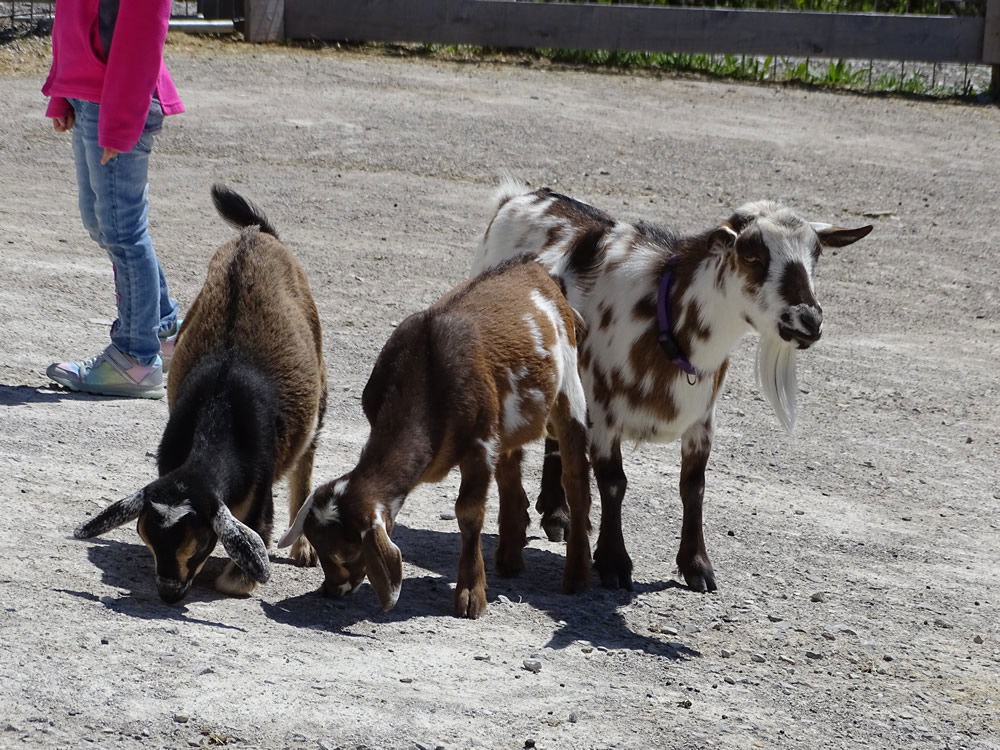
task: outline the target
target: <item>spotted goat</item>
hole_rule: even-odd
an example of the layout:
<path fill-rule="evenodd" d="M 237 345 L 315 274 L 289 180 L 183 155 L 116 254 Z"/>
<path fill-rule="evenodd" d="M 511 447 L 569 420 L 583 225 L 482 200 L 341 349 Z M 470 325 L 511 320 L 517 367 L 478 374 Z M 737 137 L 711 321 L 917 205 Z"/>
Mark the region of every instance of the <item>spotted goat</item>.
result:
<path fill-rule="evenodd" d="M 402 582 L 402 555 L 390 538 L 396 517 L 409 493 L 420 483 L 441 481 L 456 465 L 462 473 L 455 509 L 461 533 L 461 549 L 454 603 L 455 616 L 477 618 L 487 610 L 486 577 L 480 542 L 490 480 L 495 477 L 499 495 L 499 540 L 495 564 L 500 575 L 517 575 L 522 569 L 529 503 L 521 482 L 521 446 L 549 431 L 562 445 L 561 488 L 569 502 L 567 558 L 562 587 L 570 593 L 586 588 L 590 578 L 589 473 L 586 456 L 586 403 L 578 372 L 574 316 L 556 284 L 533 258 L 514 258 L 451 291 L 428 309 L 410 316 L 395 329 L 379 355 L 362 395 L 362 407 L 372 429 L 354 470 L 317 488 L 308 498 L 279 546 L 290 544 L 304 534 L 316 549 L 325 573 L 323 592 L 338 597 L 354 591 L 367 576 L 385 611 L 396 605 Z"/>
<path fill-rule="evenodd" d="M 682 235 L 653 223 L 624 223 L 593 207 L 547 189 L 533 191 L 510 179 L 497 189 L 492 217 L 473 262 L 473 274 L 516 254 L 533 253 L 561 285 L 571 305 L 583 318 L 579 363 L 589 408 L 590 456 L 601 498 L 601 523 L 593 561 L 604 586 L 632 589 L 632 564 L 622 534 L 621 507 L 627 483 L 622 464 L 621 440 L 681 442 L 680 494 L 683 506 L 681 540 L 676 563 L 689 588 L 700 591 L 716 590 L 715 573 L 706 550 L 703 531 L 703 500 L 706 468 L 712 445 L 715 404 L 726 374 L 731 353 L 745 333 L 755 330 L 760 336 L 756 369 L 760 386 L 785 428 L 792 430 L 796 409 L 795 352 L 812 346 L 821 337 L 823 316 L 814 292 L 813 269 L 824 247 L 844 247 L 868 235 L 872 226 L 849 229 L 805 221 L 788 208 L 766 201 L 745 204 L 719 225 L 697 235 Z M 558 540 L 565 525 L 566 506 L 553 476 L 559 474 L 559 444 L 547 441 L 541 491 L 536 506 L 549 537 Z"/>
<path fill-rule="evenodd" d="M 316 438 L 326 407 L 326 383 L 319 318 L 304 270 L 259 209 L 225 186 L 214 185 L 211 196 L 222 218 L 239 229 L 239 235 L 221 246 L 211 259 L 203 286 L 184 320 L 173 356 L 167 390 L 170 414 L 158 451 L 158 478 L 133 494 L 113 504 L 75 531 L 76 538 L 90 538 L 138 518 L 138 533 L 153 555 L 158 592 L 165 602 L 182 600 L 219 540 L 231 559 L 214 584 L 221 592 L 244 596 L 269 577 L 268 543 L 273 521 L 272 484 L 289 472 L 289 511 L 294 517 L 310 491 Z M 298 564 L 316 565 L 316 555 L 303 539 L 292 552 Z"/>

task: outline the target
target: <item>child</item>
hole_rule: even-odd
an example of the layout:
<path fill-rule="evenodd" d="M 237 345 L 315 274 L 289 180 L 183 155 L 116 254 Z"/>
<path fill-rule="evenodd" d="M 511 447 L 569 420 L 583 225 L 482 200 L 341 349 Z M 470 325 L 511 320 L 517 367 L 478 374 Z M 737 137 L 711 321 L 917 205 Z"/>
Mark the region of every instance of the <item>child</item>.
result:
<path fill-rule="evenodd" d="M 163 376 L 179 323 L 176 302 L 169 297 L 167 284 L 148 232 L 147 172 L 154 134 L 161 129 L 163 116 L 185 111 L 162 59 L 172 0 L 57 0 L 52 35 L 52 67 L 41 92 L 51 98 L 46 113 L 58 133 L 73 130 L 73 144 L 81 217 L 91 237 L 107 252 L 114 269 L 118 313 L 110 332 L 111 344 L 102 352 L 86 360 L 51 364 L 46 373 L 53 381 L 72 390 L 113 396 L 163 398 Z"/>

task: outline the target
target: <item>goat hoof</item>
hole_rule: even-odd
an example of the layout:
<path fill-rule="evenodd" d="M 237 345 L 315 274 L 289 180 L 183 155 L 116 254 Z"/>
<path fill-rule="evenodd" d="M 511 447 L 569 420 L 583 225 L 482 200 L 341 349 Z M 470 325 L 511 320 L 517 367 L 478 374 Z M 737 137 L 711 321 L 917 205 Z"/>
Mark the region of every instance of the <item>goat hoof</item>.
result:
<path fill-rule="evenodd" d="M 550 520 L 542 520 L 541 525 L 546 534 L 547 538 L 552 542 L 564 542 L 566 538 L 566 524 L 560 521 Z"/>
<path fill-rule="evenodd" d="M 230 561 L 215 581 L 215 586 L 216 590 L 222 593 L 233 596 L 247 596 L 256 588 L 257 582 L 252 578 L 246 575 L 240 568 Z"/>
<path fill-rule="evenodd" d="M 516 555 L 503 553 L 498 549 L 496 557 L 496 569 L 498 574 L 502 577 L 515 577 L 520 575 L 524 568 L 523 559 L 519 549 Z"/>
<path fill-rule="evenodd" d="M 473 589 L 456 589 L 455 602 L 455 613 L 456 617 L 476 619 L 487 611 L 487 605 L 485 590 L 477 588 Z"/>
<path fill-rule="evenodd" d="M 707 557 L 699 555 L 686 565 L 679 568 L 687 585 L 691 590 L 702 593 L 716 591 L 717 588 L 714 575 L 714 570 Z"/>
<path fill-rule="evenodd" d="M 594 567 L 598 572 L 603 587 L 612 589 L 619 588 L 629 591 L 633 591 L 632 572 L 632 564 L 630 559 L 626 554 L 623 559 L 614 562 L 610 561 L 598 550 L 594 558 Z"/>
<path fill-rule="evenodd" d="M 558 508 L 558 509 L 544 513 L 540 523 L 550 542 L 561 542 L 565 541 L 568 534 L 570 522 L 567 508 Z"/>
<path fill-rule="evenodd" d="M 590 589 L 590 574 L 588 569 L 586 574 L 582 576 L 573 576 L 565 575 L 563 581 L 563 591 L 567 594 L 576 594 Z"/>
<path fill-rule="evenodd" d="M 305 538 L 301 538 L 294 543 L 291 552 L 291 556 L 296 565 L 303 567 L 315 567 L 318 563 L 318 556 L 311 544 Z"/>

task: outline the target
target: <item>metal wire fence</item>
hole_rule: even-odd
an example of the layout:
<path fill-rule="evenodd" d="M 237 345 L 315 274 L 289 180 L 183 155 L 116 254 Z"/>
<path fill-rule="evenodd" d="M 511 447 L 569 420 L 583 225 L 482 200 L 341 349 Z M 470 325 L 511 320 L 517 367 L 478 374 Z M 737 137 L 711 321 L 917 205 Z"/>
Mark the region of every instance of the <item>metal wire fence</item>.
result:
<path fill-rule="evenodd" d="M 814 59 L 765 58 L 725 55 L 678 55 L 670 66 L 730 77 L 759 80 L 796 80 L 857 90 L 892 90 L 943 96 L 973 96 L 987 91 L 991 84 L 992 69 L 986 65 Z M 544 2 L 596 2 L 600 4 L 654 5 L 684 7 L 702 7 L 843 12 L 899 13 L 923 15 L 980 16 L 986 13 L 986 0 L 540 0 Z M 51 30 L 55 1 L 51 0 L 0 0 L 0 45 L 23 37 L 47 35 Z M 244 15 L 244 0 L 173 0 L 172 16 L 176 19 L 230 19 L 241 21 Z M 643 65 L 643 53 L 608 53 L 610 64 Z M 575 60 L 573 50 L 560 50 L 556 55 L 570 61 L 594 61 L 595 53 L 588 53 Z"/>

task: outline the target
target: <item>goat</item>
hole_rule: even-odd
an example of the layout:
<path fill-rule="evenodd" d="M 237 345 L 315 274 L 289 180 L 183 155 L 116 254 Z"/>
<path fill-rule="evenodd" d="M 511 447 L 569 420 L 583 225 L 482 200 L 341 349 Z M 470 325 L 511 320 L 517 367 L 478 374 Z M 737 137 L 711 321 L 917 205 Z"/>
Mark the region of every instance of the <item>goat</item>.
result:
<path fill-rule="evenodd" d="M 238 235 L 218 248 L 209 264 L 206 279 L 182 325 L 172 362 L 167 392 L 170 415 L 158 449 L 158 478 L 133 494 L 113 504 L 75 531 L 76 538 L 90 538 L 138 518 L 137 531 L 153 555 L 159 596 L 168 603 L 183 599 L 219 539 L 231 560 L 216 581 L 216 589 L 232 595 L 246 595 L 270 577 L 267 550 L 273 519 L 272 484 L 290 471 L 289 510 L 295 516 L 309 492 L 317 435 L 321 426 L 327 399 L 320 324 L 305 272 L 259 208 L 221 184 L 211 188 L 215 207 L 226 221 L 240 230 Z M 315 553 L 304 540 L 292 552 L 298 564 L 316 565 Z"/>
<path fill-rule="evenodd" d="M 684 509 L 677 566 L 691 590 L 715 591 L 715 574 L 705 546 L 702 517 L 705 471 L 712 444 L 715 403 L 726 376 L 730 354 L 744 334 L 754 329 L 761 337 L 757 366 L 758 380 L 782 423 L 791 431 L 795 417 L 795 349 L 806 349 L 820 339 L 823 313 L 815 297 L 812 273 L 823 247 L 844 247 L 868 235 L 872 226 L 849 229 L 807 222 L 788 209 L 768 201 L 744 204 L 720 225 L 696 235 L 680 235 L 656 224 L 619 222 L 598 209 L 547 189 L 532 190 L 510 179 L 496 190 L 493 214 L 471 266 L 474 274 L 515 254 L 533 253 L 558 281 L 586 326 L 580 337 L 580 369 L 588 401 L 590 455 L 601 499 L 601 523 L 593 562 L 605 587 L 632 589 L 632 565 L 621 531 L 621 505 L 627 484 L 621 457 L 621 439 L 662 442 L 681 440 L 680 495 Z M 559 471 L 559 445 L 548 441 L 537 510 L 543 514 L 543 527 L 555 538 L 565 505 L 551 476 Z"/>
<path fill-rule="evenodd" d="M 455 465 L 460 468 L 462 480 L 455 507 L 462 540 L 454 608 L 455 616 L 477 618 L 486 611 L 486 579 L 480 540 L 490 479 L 495 475 L 499 496 L 499 542 L 495 563 L 501 575 L 516 575 L 523 569 L 522 550 L 526 543 L 529 503 L 521 482 L 521 446 L 550 429 L 563 446 L 562 483 L 571 511 L 563 586 L 568 593 L 586 589 L 590 579 L 589 470 L 586 457 L 585 398 L 578 372 L 573 314 L 560 291 L 542 267 L 529 258 L 515 258 L 449 292 L 427 310 L 409 316 L 393 332 L 378 357 L 362 395 L 362 409 L 372 428 L 354 470 L 317 488 L 307 500 L 278 547 L 292 543 L 304 533 L 317 552 L 325 573 L 322 592 L 337 597 L 353 592 L 367 576 L 385 611 L 396 605 L 402 582 L 402 556 L 390 537 L 396 517 L 406 497 L 420 483 L 441 481 Z"/>

